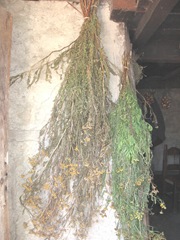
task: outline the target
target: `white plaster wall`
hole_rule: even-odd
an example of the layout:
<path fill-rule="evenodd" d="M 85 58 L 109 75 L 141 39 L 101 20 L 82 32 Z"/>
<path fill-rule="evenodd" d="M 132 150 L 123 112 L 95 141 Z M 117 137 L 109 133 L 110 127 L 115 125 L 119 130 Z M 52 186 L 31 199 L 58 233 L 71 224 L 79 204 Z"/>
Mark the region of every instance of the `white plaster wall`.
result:
<path fill-rule="evenodd" d="M 40 238 L 28 234 L 23 227 L 23 221 L 29 221 L 29 217 L 27 213 L 23 214 L 21 204 L 20 206 L 19 198 L 22 193 L 22 180 L 21 175 L 26 173 L 31 167 L 28 163 L 28 158 L 34 155 L 38 149 L 38 139 L 39 131 L 49 118 L 53 102 L 60 85 L 60 81 L 58 77 L 54 76 L 51 84 L 42 80 L 28 89 L 25 81 L 15 83 L 10 89 L 9 132 L 9 172 L 10 200 L 11 240 L 40 240 Z M 20 0 L 0 0 L 0 4 L 10 11 L 13 17 L 13 33 L 12 48 L 11 75 L 15 75 L 21 72 L 29 69 L 29 67 L 54 50 L 60 49 L 75 40 L 79 33 L 83 20 L 81 15 L 66 2 L 52 2 L 54 1 L 31 2 Z M 121 61 L 124 50 L 124 26 L 114 23 L 109 20 L 109 6 L 105 2 L 99 9 L 99 16 L 102 26 L 102 35 L 103 43 L 109 59 L 121 69 Z M 94 223 L 89 232 L 87 240 L 113 240 L 117 239 L 115 229 L 116 220 L 114 216 L 114 210 L 109 207 L 107 213 L 107 217 L 103 218 L 100 216 L 94 219 Z M 111 82 L 110 86 L 113 100 L 116 101 L 119 93 L 119 78 L 111 75 Z M 69 240 L 76 239 L 70 234 L 63 238 Z"/>

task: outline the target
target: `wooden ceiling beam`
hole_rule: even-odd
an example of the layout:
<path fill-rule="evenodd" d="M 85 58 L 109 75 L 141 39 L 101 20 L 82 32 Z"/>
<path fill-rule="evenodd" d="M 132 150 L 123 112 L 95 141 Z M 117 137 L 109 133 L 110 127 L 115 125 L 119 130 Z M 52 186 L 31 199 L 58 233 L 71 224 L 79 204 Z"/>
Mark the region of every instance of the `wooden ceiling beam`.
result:
<path fill-rule="evenodd" d="M 180 74 L 180 68 L 178 68 L 172 71 L 164 77 L 164 80 L 166 80 L 174 78 L 176 76 L 178 76 L 179 78 Z"/>
<path fill-rule="evenodd" d="M 116 0 L 112 0 L 111 3 L 111 9 L 114 10 L 129 11 L 136 11 L 137 5 L 137 1 L 135 0 L 120 0 L 122 1 Z"/>
<path fill-rule="evenodd" d="M 166 63 L 180 63 L 180 51 L 179 40 L 176 38 L 164 39 L 160 38 L 158 39 L 154 39 L 149 42 L 138 54 L 139 54 L 139 61 L 143 62 Z"/>
<path fill-rule="evenodd" d="M 137 8 L 137 1 L 135 0 L 111 0 L 111 6 L 110 19 L 116 22 L 128 22 L 132 19 Z"/>
<path fill-rule="evenodd" d="M 151 4 L 149 6 L 147 10 L 144 14 L 139 23 L 136 29 L 134 36 L 134 43 L 138 48 L 144 46 L 154 34 L 159 27 L 163 22 L 174 7 L 179 1 L 180 0 L 153 0 Z"/>
<path fill-rule="evenodd" d="M 159 77 L 159 78 L 155 76 L 156 77 L 148 77 L 143 79 L 138 83 L 137 88 L 138 89 L 157 89 L 155 90 L 160 89 L 164 89 L 168 90 L 167 89 L 175 88 L 177 88 L 175 89 L 180 88 L 180 82 L 178 78 L 173 78 L 165 79 L 161 77 Z"/>

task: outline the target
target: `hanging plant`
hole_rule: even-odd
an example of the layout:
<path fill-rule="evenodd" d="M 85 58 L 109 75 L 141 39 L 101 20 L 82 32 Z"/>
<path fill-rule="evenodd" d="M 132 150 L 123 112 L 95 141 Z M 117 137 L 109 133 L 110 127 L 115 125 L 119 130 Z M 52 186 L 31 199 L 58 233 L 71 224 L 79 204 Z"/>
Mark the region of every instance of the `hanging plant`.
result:
<path fill-rule="evenodd" d="M 97 16 L 97 1 L 89 0 L 80 1 L 83 14 L 85 18 L 79 37 L 68 47 L 59 52 L 58 57 L 52 60 L 50 55 L 43 59 L 28 71 L 11 78 L 11 84 L 18 80 L 27 79 L 29 86 L 38 81 L 42 74 L 46 74 L 46 80 L 50 80 L 53 70 L 60 74 L 63 67 L 67 64 L 63 82 L 55 99 L 50 119 L 40 132 L 39 143 L 39 150 L 37 154 L 29 159 L 32 169 L 27 175 L 25 183 L 23 184 L 24 192 L 21 198 L 21 202 L 27 211 L 31 214 L 33 226 L 30 232 L 34 234 L 48 238 L 53 237 L 55 239 L 62 237 L 67 228 L 75 229 L 75 234 L 79 240 L 87 235 L 87 228 L 91 225 L 92 217 L 98 210 L 99 207 L 97 201 L 102 192 L 104 176 L 106 172 L 107 160 L 109 153 L 110 137 L 109 130 L 108 113 L 110 104 L 108 87 L 109 83 L 109 64 L 101 44 L 100 35 L 100 27 Z"/>
<path fill-rule="evenodd" d="M 50 239 L 62 238 L 68 227 L 75 230 L 76 239 L 84 239 L 92 222 L 92 218 L 99 209 L 98 200 L 102 193 L 104 179 L 109 162 L 111 139 L 110 135 L 109 116 L 110 103 L 109 98 L 109 76 L 112 69 L 102 47 L 100 37 L 100 27 L 97 16 L 97 9 L 98 1 L 88 0 L 80 0 L 82 12 L 85 19 L 78 38 L 72 44 L 61 50 L 53 52 L 33 66 L 30 70 L 11 78 L 11 85 L 17 81 L 26 79 L 29 87 L 38 81 L 44 74 L 46 80 L 50 81 L 54 70 L 61 78 L 64 73 L 63 82 L 55 99 L 50 119 L 40 132 L 39 141 L 39 150 L 37 154 L 29 159 L 32 169 L 27 175 L 23 185 L 24 191 L 20 199 L 21 203 L 31 216 L 33 227 L 29 232 Z M 150 126 L 143 121 L 141 112 L 138 106 L 135 94 L 126 74 L 123 80 L 123 87 L 117 104 L 110 118 L 111 122 L 113 145 L 113 155 L 112 188 L 114 205 L 121 223 L 117 230 L 121 229 L 125 239 L 136 240 L 144 239 L 147 234 L 147 230 L 142 221 L 147 205 L 147 199 L 151 178 L 149 172 L 151 156 L 150 147 Z M 54 54 L 59 55 L 53 59 Z M 153 198 L 155 193 L 151 192 Z M 23 225 L 28 226 L 28 222 Z"/>
<path fill-rule="evenodd" d="M 154 102 L 154 92 L 152 91 L 148 91 L 144 93 L 144 99 L 146 100 L 147 104 L 152 105 Z"/>
<path fill-rule="evenodd" d="M 163 109 L 169 109 L 171 105 L 171 99 L 168 93 L 164 93 L 161 99 L 161 105 Z"/>
<path fill-rule="evenodd" d="M 127 70 L 128 68 L 129 59 L 127 58 L 124 62 L 124 75 L 122 79 L 122 87 L 118 102 L 111 114 L 110 118 L 112 133 L 112 186 L 113 202 L 120 221 L 117 227 L 118 234 L 119 236 L 123 235 L 125 240 L 137 240 L 151 239 L 149 231 L 143 220 L 148 210 L 148 197 L 150 196 L 153 201 L 156 201 L 156 196 L 158 192 L 153 186 L 151 193 L 150 190 L 151 178 L 150 171 L 151 159 L 152 155 L 150 150 L 151 144 L 151 132 L 152 128 L 149 124 L 145 122 L 140 108 L 138 104 L 135 90 L 130 80 L 129 79 Z M 158 237 L 158 234 L 154 233 L 155 239 L 163 239 Z M 160 200 L 162 208 L 165 208 L 164 203 Z"/>

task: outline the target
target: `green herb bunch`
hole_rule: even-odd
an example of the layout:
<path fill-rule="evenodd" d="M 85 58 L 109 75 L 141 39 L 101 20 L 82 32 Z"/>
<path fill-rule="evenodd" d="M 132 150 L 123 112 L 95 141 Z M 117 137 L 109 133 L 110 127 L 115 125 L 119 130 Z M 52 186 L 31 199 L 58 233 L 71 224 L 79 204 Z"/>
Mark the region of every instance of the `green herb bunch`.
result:
<path fill-rule="evenodd" d="M 141 240 L 147 239 L 148 234 L 147 227 L 143 222 L 144 216 L 148 209 L 148 206 L 147 206 L 151 180 L 150 171 L 150 167 L 152 154 L 150 149 L 151 145 L 151 126 L 144 121 L 141 110 L 138 104 L 135 90 L 129 80 L 127 76 L 123 80 L 123 86 L 117 103 L 111 114 L 110 120 L 111 124 L 112 134 L 112 190 L 114 206 L 117 212 L 120 223 L 117 229 L 119 235 L 123 234 L 124 238 L 127 240 Z"/>

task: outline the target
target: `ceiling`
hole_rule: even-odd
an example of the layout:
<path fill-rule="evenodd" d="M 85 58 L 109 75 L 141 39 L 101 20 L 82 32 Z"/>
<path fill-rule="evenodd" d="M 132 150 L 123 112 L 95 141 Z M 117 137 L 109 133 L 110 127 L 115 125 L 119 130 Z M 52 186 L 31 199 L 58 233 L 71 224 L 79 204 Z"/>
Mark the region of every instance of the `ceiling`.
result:
<path fill-rule="evenodd" d="M 139 0 L 137 4 L 137 0 L 112 0 L 111 19 L 116 22 L 125 22 L 127 26 L 134 51 L 138 57 L 138 62 L 143 66 L 145 66 L 144 70 L 144 74 L 150 79 L 153 84 L 157 84 L 157 87 L 163 87 L 163 80 L 171 81 L 173 87 L 180 87 L 180 0 Z M 160 78 L 162 84 L 159 84 Z"/>

